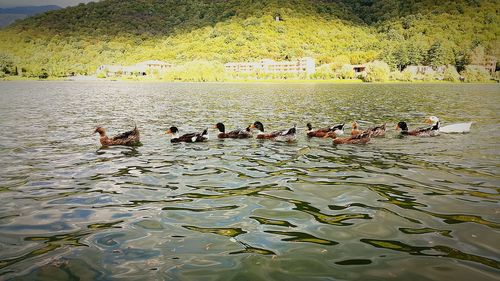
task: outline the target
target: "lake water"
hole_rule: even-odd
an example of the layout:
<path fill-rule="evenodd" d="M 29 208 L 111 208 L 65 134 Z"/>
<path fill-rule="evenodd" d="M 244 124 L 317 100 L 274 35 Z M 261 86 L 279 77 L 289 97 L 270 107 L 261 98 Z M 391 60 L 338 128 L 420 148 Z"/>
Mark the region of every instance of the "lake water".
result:
<path fill-rule="evenodd" d="M 500 199 L 500 85 L 430 84 L 183 84 L 108 82 L 0 82 L 0 279 L 29 280 L 112 280 L 116 279 L 143 280 L 448 280 L 497 280 L 500 272 Z M 172 145 L 164 131 L 173 124 L 183 132 L 199 130 L 223 121 L 229 130 L 245 126 L 257 120 L 263 122 L 267 131 L 287 128 L 297 122 L 299 136 L 294 144 L 252 139 L 218 141 L 212 128 L 209 143 Z M 367 145 L 332 145 L 331 140 L 305 138 L 305 122 L 318 127 L 357 119 L 362 127 L 387 122 L 390 129 L 386 138 L 374 139 Z M 473 121 L 471 134 L 442 135 L 434 138 L 397 138 L 394 128 L 397 121 L 406 120 L 411 128 L 422 126 L 425 116 L 437 115 L 444 124 Z M 110 136 L 131 129 L 135 121 L 140 130 L 142 146 L 100 148 L 98 136 L 91 134 L 97 125 L 105 126 Z"/>

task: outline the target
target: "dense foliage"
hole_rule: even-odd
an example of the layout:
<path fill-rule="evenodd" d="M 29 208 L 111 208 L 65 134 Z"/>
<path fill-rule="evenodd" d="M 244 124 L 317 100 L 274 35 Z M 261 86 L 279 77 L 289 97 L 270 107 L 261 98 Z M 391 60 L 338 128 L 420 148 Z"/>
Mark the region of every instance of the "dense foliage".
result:
<path fill-rule="evenodd" d="M 187 72 L 192 72 L 188 63 L 194 61 L 224 63 L 230 61 L 250 61 L 268 58 L 277 60 L 307 56 L 315 57 L 317 65 L 328 64 L 319 70 L 315 78 L 351 78 L 353 73 L 342 67 L 346 64 L 356 64 L 379 60 L 386 62 L 392 70 L 403 70 L 406 66 L 419 64 L 432 66 L 455 65 L 460 72 L 473 60 L 479 60 L 486 55 L 500 56 L 498 48 L 499 25 L 498 4 L 496 0 L 465 0 L 436 2 L 431 0 L 330 0 L 273 0 L 269 1 L 261 0 L 104 0 L 98 2 L 50 12 L 20 21 L 6 29 L 0 31 L 0 52 L 12 59 L 14 65 L 25 71 L 20 74 L 36 77 L 46 72 L 49 76 L 62 76 L 74 74 L 93 74 L 99 64 L 133 64 L 143 60 L 156 59 L 177 64 L 176 73 L 184 73 L 181 69 L 185 66 Z M 220 65 L 215 65 L 213 69 L 220 70 Z"/>

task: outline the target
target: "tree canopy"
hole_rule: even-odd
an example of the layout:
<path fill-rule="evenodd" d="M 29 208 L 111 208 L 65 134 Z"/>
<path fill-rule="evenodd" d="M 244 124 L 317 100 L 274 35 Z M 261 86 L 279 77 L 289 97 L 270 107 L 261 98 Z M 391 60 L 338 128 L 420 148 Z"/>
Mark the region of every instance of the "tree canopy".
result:
<path fill-rule="evenodd" d="M 50 12 L 22 20 L 0 31 L 0 53 L 8 56 L 19 69 L 24 69 L 26 74 L 36 76 L 46 71 L 50 76 L 94 73 L 99 64 L 133 64 L 143 60 L 156 59 L 176 64 L 185 64 L 191 61 L 210 61 L 221 63 L 232 61 L 251 61 L 267 58 L 278 60 L 308 56 L 315 58 L 317 64 L 329 64 L 340 69 L 339 61 L 356 64 L 379 60 L 386 62 L 393 69 L 402 69 L 408 65 L 420 64 L 436 66 L 448 64 L 458 66 L 459 70 L 469 63 L 480 46 L 483 55 L 492 55 L 498 57 L 499 24 L 498 5 L 496 0 L 463 0 L 438 2 L 430 0 L 262 0 L 104 0 Z"/>

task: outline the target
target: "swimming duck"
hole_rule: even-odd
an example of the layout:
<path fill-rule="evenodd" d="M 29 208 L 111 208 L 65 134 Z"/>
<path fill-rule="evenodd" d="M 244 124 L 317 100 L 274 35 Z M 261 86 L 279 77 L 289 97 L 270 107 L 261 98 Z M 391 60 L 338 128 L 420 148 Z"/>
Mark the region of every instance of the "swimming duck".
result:
<path fill-rule="evenodd" d="M 227 133 L 225 131 L 225 127 L 223 123 L 218 123 L 213 127 L 218 129 L 219 131 L 218 138 L 235 138 L 240 139 L 247 138 L 251 138 L 252 136 L 249 125 L 245 130 L 239 129 L 231 131 Z"/>
<path fill-rule="evenodd" d="M 295 134 L 296 132 L 296 125 L 290 129 L 272 132 L 273 133 L 265 133 L 264 131 L 264 127 L 262 123 L 258 121 L 255 121 L 250 127 L 250 129 L 256 129 L 258 130 L 257 139 L 272 139 L 280 141 L 286 141 L 290 142 L 295 140 L 296 138 Z"/>
<path fill-rule="evenodd" d="M 334 134 L 331 130 L 331 128 L 322 128 L 315 130 L 313 130 L 311 123 L 307 123 L 306 125 L 307 129 L 306 133 L 308 137 L 317 137 L 322 138 L 329 137 L 333 137 L 332 133 L 333 134 Z"/>
<path fill-rule="evenodd" d="M 355 121 L 353 121 L 352 126 L 351 132 L 351 136 L 353 136 L 361 134 L 364 131 L 359 130 L 358 127 L 358 123 Z"/>
<path fill-rule="evenodd" d="M 381 137 L 385 136 L 386 124 L 386 123 L 383 124 L 378 126 L 372 127 L 369 128 L 363 131 L 358 129 L 358 124 L 355 120 L 352 124 L 352 128 L 351 133 L 352 136 L 358 135 L 362 133 L 366 132 L 370 133 L 370 137 Z"/>
<path fill-rule="evenodd" d="M 337 136 L 345 134 L 344 133 L 345 122 L 341 124 L 335 125 L 331 127 L 331 129 Z"/>
<path fill-rule="evenodd" d="M 370 133 L 370 137 L 384 137 L 385 135 L 386 127 L 386 123 L 383 124 L 378 126 L 367 128 L 369 129 L 365 130 L 366 133 L 366 131 Z"/>
<path fill-rule="evenodd" d="M 334 138 L 333 141 L 334 144 L 364 144 L 370 141 L 370 132 L 362 132 L 362 133 L 350 137 L 342 138 Z"/>
<path fill-rule="evenodd" d="M 136 125 L 133 130 L 122 133 L 111 138 L 108 137 L 104 128 L 99 126 L 95 129 L 94 134 L 99 132 L 100 137 L 99 139 L 102 146 L 122 145 L 126 145 L 131 146 L 138 145 L 140 142 L 140 135 L 139 131 Z"/>
<path fill-rule="evenodd" d="M 322 128 L 315 130 L 313 130 L 311 123 L 306 123 L 307 130 L 306 132 L 308 137 L 330 138 L 334 138 L 338 135 L 342 135 L 343 133 L 343 129 L 345 124 L 340 124 L 336 125 L 326 128 Z"/>
<path fill-rule="evenodd" d="M 440 122 L 438 118 L 434 116 L 430 116 L 426 121 L 426 123 L 430 124 L 431 126 L 423 128 L 419 128 L 411 131 L 410 132 L 406 123 L 407 122 L 402 121 L 397 124 L 396 129 L 400 129 L 401 130 L 400 134 L 404 136 L 406 135 L 411 136 L 428 137 L 435 136 L 439 135 L 439 132 Z"/>
<path fill-rule="evenodd" d="M 166 131 L 166 134 L 171 134 L 172 136 L 171 142 L 174 143 L 185 142 L 189 143 L 196 142 L 203 142 L 209 139 L 208 130 L 208 129 L 203 130 L 202 132 L 190 133 L 179 136 L 179 132 L 177 127 L 173 126 Z"/>

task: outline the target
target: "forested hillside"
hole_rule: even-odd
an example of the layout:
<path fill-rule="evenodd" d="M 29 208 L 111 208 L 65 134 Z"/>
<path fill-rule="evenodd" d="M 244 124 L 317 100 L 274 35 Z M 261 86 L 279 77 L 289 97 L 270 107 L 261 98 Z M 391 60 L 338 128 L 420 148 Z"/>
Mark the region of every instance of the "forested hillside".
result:
<path fill-rule="evenodd" d="M 499 57 L 499 3 L 494 0 L 465 0 L 436 2 L 431 0 L 339 0 L 335 1 L 301 0 L 282 1 L 278 0 L 218 0 L 214 1 L 202 0 L 104 0 L 99 2 L 76 6 L 28 18 L 0 31 L 0 61 L 12 61 L 11 67 L 17 66 L 21 74 L 36 75 L 45 72 L 52 76 L 63 76 L 71 73 L 82 74 L 94 72 L 98 65 L 115 63 L 130 64 L 149 59 L 157 59 L 179 64 L 200 60 L 222 63 L 230 61 L 249 61 L 264 58 L 281 59 L 307 56 L 315 57 L 317 64 L 336 63 L 363 63 L 378 59 L 385 61 L 392 67 L 401 69 L 410 64 L 439 65 L 453 64 L 461 68 L 478 52 Z"/>

